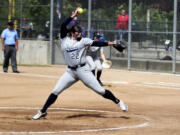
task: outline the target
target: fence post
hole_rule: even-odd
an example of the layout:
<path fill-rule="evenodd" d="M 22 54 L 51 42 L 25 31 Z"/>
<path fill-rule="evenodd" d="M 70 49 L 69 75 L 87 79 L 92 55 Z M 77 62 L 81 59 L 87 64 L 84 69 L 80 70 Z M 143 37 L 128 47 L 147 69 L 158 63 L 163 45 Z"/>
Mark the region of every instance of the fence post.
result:
<path fill-rule="evenodd" d="M 92 0 L 88 0 L 88 36 L 90 39 L 91 32 L 90 34 L 91 30 L 91 12 L 92 8 L 91 10 L 92 7 L 91 6 Z"/>
<path fill-rule="evenodd" d="M 21 0 L 20 11 L 20 26 L 19 24 L 20 28 L 19 30 L 20 32 L 20 41 L 22 38 L 22 33 L 21 35 L 22 31 L 21 29 L 22 27 L 22 21 L 23 13 L 22 15 L 23 9 L 23 1 Z"/>
<path fill-rule="evenodd" d="M 175 73 L 176 73 L 176 41 L 177 27 L 177 0 L 174 0 L 174 11 L 173 26 L 173 57 L 172 72 Z"/>
<path fill-rule="evenodd" d="M 131 36 L 132 32 L 131 34 L 132 27 L 131 29 L 132 23 L 132 0 L 129 0 L 129 16 L 128 29 L 128 70 L 132 69 L 131 68 Z"/>
<path fill-rule="evenodd" d="M 54 5 L 53 6 L 54 0 L 51 0 L 50 16 L 50 58 L 49 62 L 50 64 L 54 64 L 54 48 L 53 35 L 53 15 L 54 17 L 53 13 L 53 9 Z"/>

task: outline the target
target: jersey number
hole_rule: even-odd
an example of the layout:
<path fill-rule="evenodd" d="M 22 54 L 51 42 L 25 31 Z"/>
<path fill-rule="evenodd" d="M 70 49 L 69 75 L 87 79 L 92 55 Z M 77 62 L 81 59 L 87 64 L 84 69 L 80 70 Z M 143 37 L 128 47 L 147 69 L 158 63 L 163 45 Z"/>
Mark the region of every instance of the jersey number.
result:
<path fill-rule="evenodd" d="M 77 52 L 71 53 L 71 59 L 79 59 L 79 51 L 75 51 Z"/>

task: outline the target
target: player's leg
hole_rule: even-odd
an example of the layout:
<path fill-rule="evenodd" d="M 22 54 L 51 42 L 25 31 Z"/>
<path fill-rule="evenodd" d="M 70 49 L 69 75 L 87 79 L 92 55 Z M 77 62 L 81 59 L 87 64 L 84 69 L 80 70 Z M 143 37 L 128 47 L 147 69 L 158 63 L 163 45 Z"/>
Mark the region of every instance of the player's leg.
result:
<path fill-rule="evenodd" d="M 90 70 L 88 70 L 88 66 L 83 66 L 85 67 L 78 68 L 77 73 L 79 78 L 85 85 L 93 90 L 97 93 L 101 95 L 105 98 L 111 100 L 120 107 L 123 111 L 127 111 L 127 106 L 122 102 L 124 101 L 120 100 L 114 96 L 114 95 L 111 91 L 107 90 L 106 90 L 103 88 L 101 86 L 98 82 L 97 80 Z"/>
<path fill-rule="evenodd" d="M 116 98 L 112 92 L 108 90 L 105 90 L 105 95 L 104 93 L 103 97 L 111 100 L 115 103 L 120 107 L 122 111 L 127 112 L 128 110 L 128 106 L 125 104 L 124 104 L 123 100 Z"/>
<path fill-rule="evenodd" d="M 91 71 L 95 76 L 95 70 L 96 66 L 92 57 L 90 56 L 86 56 L 87 63 L 89 64 Z"/>
<path fill-rule="evenodd" d="M 103 86 L 103 83 L 102 83 L 100 78 L 102 73 L 102 65 L 100 59 L 99 58 L 94 61 L 97 69 L 97 79 L 101 86 Z"/>
<path fill-rule="evenodd" d="M 44 117 L 48 114 L 46 112 L 49 107 L 55 102 L 59 94 L 63 92 L 65 89 L 69 87 L 73 84 L 79 80 L 72 76 L 69 72 L 65 72 L 61 78 L 60 78 L 52 92 L 49 96 L 44 105 L 42 109 L 34 116 L 31 118 L 34 120 L 41 119 L 39 118 Z"/>

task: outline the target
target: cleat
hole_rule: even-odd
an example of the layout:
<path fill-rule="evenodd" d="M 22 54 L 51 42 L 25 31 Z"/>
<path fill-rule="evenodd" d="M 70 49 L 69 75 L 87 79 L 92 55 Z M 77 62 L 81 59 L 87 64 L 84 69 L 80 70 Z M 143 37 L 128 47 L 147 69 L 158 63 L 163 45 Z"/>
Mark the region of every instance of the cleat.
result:
<path fill-rule="evenodd" d="M 117 105 L 120 107 L 123 112 L 127 112 L 128 110 L 128 106 L 125 104 L 124 103 L 121 99 L 120 101 Z"/>
<path fill-rule="evenodd" d="M 32 117 L 32 120 L 37 120 L 41 118 L 46 116 L 47 114 L 47 112 L 42 113 L 40 109 L 37 114 Z"/>

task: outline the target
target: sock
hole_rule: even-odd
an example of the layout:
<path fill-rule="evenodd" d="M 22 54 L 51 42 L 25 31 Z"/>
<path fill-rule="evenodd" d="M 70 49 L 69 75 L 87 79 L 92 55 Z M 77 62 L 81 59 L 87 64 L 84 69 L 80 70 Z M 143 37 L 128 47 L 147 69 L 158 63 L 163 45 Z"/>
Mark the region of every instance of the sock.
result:
<path fill-rule="evenodd" d="M 90 71 L 94 74 L 95 77 L 95 70 Z"/>
<path fill-rule="evenodd" d="M 115 97 L 111 91 L 107 90 L 105 90 L 105 95 L 104 93 L 103 97 L 111 100 L 115 103 L 117 104 L 121 101 L 119 99 Z"/>
<path fill-rule="evenodd" d="M 97 80 L 100 80 L 100 75 L 101 77 L 102 70 L 98 70 L 97 73 Z"/>
<path fill-rule="evenodd" d="M 46 112 L 46 111 L 50 105 L 51 105 L 56 101 L 57 97 L 57 95 L 56 95 L 52 93 L 51 93 L 46 102 L 41 110 L 42 113 Z"/>

